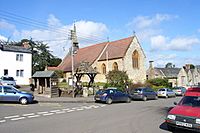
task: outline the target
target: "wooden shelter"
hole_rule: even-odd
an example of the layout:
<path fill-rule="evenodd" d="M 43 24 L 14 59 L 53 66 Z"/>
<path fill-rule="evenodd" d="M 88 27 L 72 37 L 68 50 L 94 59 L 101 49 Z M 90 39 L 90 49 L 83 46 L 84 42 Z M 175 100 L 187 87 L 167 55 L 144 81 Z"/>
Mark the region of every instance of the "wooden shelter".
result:
<path fill-rule="evenodd" d="M 81 78 L 84 74 L 85 75 L 89 75 L 87 76 L 91 79 L 90 80 L 88 84 L 88 87 L 92 87 L 90 86 L 94 83 L 94 79 L 98 72 L 93 68 L 92 67 L 89 63 L 90 62 L 86 62 L 84 61 L 80 63 L 80 64 L 76 69 L 76 71 L 74 75 L 76 77 L 76 81 L 75 86 L 76 86 L 75 91 L 75 93 L 81 90 L 82 88 L 81 89 L 78 85 L 79 82 L 80 84 Z M 93 87 L 93 91 L 94 93 L 94 89 Z"/>
<path fill-rule="evenodd" d="M 36 71 L 32 77 L 34 80 L 34 84 L 36 93 L 38 94 L 42 94 L 52 98 L 53 97 L 58 97 L 59 95 L 58 82 L 58 78 L 55 72 L 53 71 L 37 71 L 37 73 Z"/>

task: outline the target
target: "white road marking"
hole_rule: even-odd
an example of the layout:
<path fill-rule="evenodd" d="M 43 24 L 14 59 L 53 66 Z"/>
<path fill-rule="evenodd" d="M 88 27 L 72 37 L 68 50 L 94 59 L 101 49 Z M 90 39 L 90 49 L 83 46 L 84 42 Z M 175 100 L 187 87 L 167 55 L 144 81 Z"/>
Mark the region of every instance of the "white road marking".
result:
<path fill-rule="evenodd" d="M 47 116 L 55 114 L 53 113 L 45 113 L 47 114 L 43 114 L 43 116 Z"/>
<path fill-rule="evenodd" d="M 39 115 L 35 115 L 31 116 L 28 116 L 28 118 L 33 118 L 41 116 Z"/>
<path fill-rule="evenodd" d="M 13 115 L 15 116 L 10 116 L 4 117 L 5 119 L 16 118 L 14 117 L 19 117 L 19 115 Z"/>
<path fill-rule="evenodd" d="M 13 121 L 24 119 L 27 117 L 19 117 L 17 118 L 10 119 Z"/>
<path fill-rule="evenodd" d="M 79 108 L 75 110 L 80 111 L 85 110 L 82 108 Z"/>
<path fill-rule="evenodd" d="M 76 110 L 74 110 L 69 110 L 66 112 L 72 112 Z"/>
<path fill-rule="evenodd" d="M 105 107 L 107 105 L 100 105 L 101 107 Z"/>
<path fill-rule="evenodd" d="M 61 109 L 64 111 L 71 110 L 68 108 L 64 108 L 66 109 Z"/>
<path fill-rule="evenodd" d="M 60 110 L 51 110 L 53 111 L 48 111 L 53 113 L 58 112 L 62 110 Z"/>
<path fill-rule="evenodd" d="M 24 114 L 21 116 L 31 116 L 36 114 L 34 113 L 30 113 L 28 114 Z"/>
<path fill-rule="evenodd" d="M 54 112 L 57 114 L 67 113 L 64 111 L 60 111 L 58 112 Z"/>
<path fill-rule="evenodd" d="M 6 120 L 0 120 L 0 123 L 2 123 L 6 122 Z"/>
<path fill-rule="evenodd" d="M 46 114 L 50 112 L 48 112 L 37 112 L 37 114 Z"/>

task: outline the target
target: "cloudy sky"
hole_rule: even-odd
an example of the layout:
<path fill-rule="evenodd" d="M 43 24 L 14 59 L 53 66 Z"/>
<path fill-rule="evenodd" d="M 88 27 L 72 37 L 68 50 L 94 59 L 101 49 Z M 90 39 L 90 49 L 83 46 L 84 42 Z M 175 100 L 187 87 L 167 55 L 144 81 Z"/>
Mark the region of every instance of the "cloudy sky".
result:
<path fill-rule="evenodd" d="M 163 67 L 166 63 L 170 62 L 174 64 L 178 67 L 180 67 L 187 63 L 191 63 L 195 65 L 200 65 L 200 56 L 199 52 L 200 48 L 200 0 L 169 0 L 165 1 L 161 0 L 83 0 L 73 0 L 69 1 L 65 0 L 21 0 L 17 1 L 11 0 L 1 0 L 0 5 L 0 40 L 18 41 L 25 38 L 29 39 L 31 38 L 36 41 L 43 41 L 49 45 L 55 56 L 62 58 L 66 55 L 70 46 L 69 36 L 69 32 L 75 22 L 77 29 L 77 33 L 80 47 L 84 47 L 90 45 L 110 40 L 111 41 L 129 37 L 135 33 L 139 40 L 144 50 L 147 57 L 147 65 L 149 60 L 153 60 L 155 66 Z"/>

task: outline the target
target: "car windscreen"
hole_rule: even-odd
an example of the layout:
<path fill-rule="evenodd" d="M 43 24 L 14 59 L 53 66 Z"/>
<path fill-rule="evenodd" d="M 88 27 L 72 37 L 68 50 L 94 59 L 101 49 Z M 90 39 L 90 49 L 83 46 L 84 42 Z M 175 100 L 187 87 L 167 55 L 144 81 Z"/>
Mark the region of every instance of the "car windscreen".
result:
<path fill-rule="evenodd" d="M 159 89 L 159 91 L 165 91 L 165 89 Z"/>
<path fill-rule="evenodd" d="M 183 97 L 184 98 L 180 101 L 179 105 L 182 105 L 196 107 L 200 107 L 200 97 L 198 96 L 187 96 Z"/>
<path fill-rule="evenodd" d="M 135 89 L 134 92 L 141 92 L 143 90 L 141 89 Z"/>

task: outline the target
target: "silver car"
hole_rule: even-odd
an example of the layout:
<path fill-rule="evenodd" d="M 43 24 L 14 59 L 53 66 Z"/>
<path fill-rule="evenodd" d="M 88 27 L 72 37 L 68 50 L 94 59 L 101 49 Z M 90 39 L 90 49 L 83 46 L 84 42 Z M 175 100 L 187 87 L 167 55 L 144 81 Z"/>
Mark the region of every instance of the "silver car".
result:
<path fill-rule="evenodd" d="M 16 86 L 16 83 L 13 77 L 7 76 L 2 76 L 0 79 L 0 84 L 3 85 L 7 85 Z"/>
<path fill-rule="evenodd" d="M 166 97 L 164 98 L 172 97 L 176 97 L 175 92 L 168 88 L 163 88 L 159 89 L 157 93 L 158 97 Z"/>

